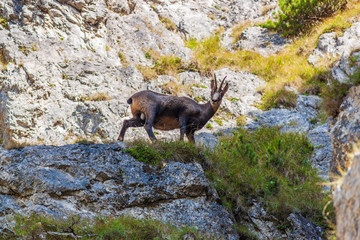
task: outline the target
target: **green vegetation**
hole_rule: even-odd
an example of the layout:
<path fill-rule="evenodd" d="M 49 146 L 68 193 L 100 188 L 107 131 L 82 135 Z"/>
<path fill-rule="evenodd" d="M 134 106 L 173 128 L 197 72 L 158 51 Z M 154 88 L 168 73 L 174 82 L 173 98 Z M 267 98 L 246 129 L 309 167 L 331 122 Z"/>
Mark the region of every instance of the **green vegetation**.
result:
<path fill-rule="evenodd" d="M 160 15 L 159 16 L 159 20 L 164 24 L 166 29 L 168 29 L 170 31 L 176 31 L 177 29 L 176 25 L 169 19 L 167 18 L 165 18 Z"/>
<path fill-rule="evenodd" d="M 316 24 L 308 23 L 311 27 L 307 28 L 305 33 L 292 39 L 292 43 L 277 54 L 266 57 L 254 52 L 244 50 L 228 51 L 222 47 L 220 39 L 220 33 L 214 35 L 206 39 L 198 40 L 191 38 L 186 42 L 186 46 L 192 49 L 193 57 L 191 61 L 185 62 L 174 56 L 162 56 L 151 49 L 147 51 L 147 57 L 153 60 L 155 66 L 149 67 L 138 66 L 146 81 L 153 79 L 162 74 L 166 74 L 174 76 L 183 71 L 196 71 L 203 75 L 208 76 L 218 69 L 228 67 L 236 71 L 247 71 L 257 75 L 268 83 L 261 91 L 263 92 L 263 103 L 258 106 L 262 109 L 268 109 L 272 107 L 277 107 L 281 105 L 285 107 L 292 107 L 296 98 L 295 94 L 289 93 L 283 89 L 287 86 L 299 89 L 301 93 L 310 94 L 319 94 L 322 96 L 330 95 L 322 84 L 330 79 L 326 75 L 332 67 L 332 64 L 338 60 L 334 57 L 326 57 L 314 66 L 307 61 L 308 57 L 317 46 L 319 36 L 325 32 L 336 31 L 339 37 L 351 24 L 351 19 L 360 15 L 360 4 L 351 1 L 347 4 L 346 9 L 334 13 L 335 9 L 340 9 L 344 2 L 343 0 L 330 0 L 322 1 L 314 0 L 310 1 L 298 0 L 282 0 L 281 2 L 284 9 L 282 14 L 288 14 L 295 19 L 306 16 L 308 10 L 312 13 L 323 10 L 329 14 L 325 15 L 321 15 L 315 20 Z M 244 29 L 252 24 L 248 22 L 234 27 L 233 32 L 234 39 L 237 40 Z M 279 26 L 284 27 L 287 20 L 284 18 Z M 319 8 L 315 10 L 310 10 L 310 6 L 318 6 Z M 350 63 L 355 63 L 356 57 L 349 59 Z M 296 7 L 301 8 L 298 12 Z M 330 12 L 325 9 L 332 9 Z M 335 113 L 329 113 L 331 116 Z M 331 17 L 324 17 L 332 15 Z M 295 22 L 292 24 L 299 24 Z"/>
<path fill-rule="evenodd" d="M 175 161 L 188 162 L 197 161 L 204 167 L 206 175 L 219 194 L 223 204 L 231 212 L 248 207 L 249 199 L 260 201 L 267 211 L 277 217 L 282 225 L 287 225 L 286 217 L 292 212 L 299 212 L 309 219 L 322 226 L 326 226 L 326 222 L 322 215 L 323 208 L 329 197 L 322 191 L 321 180 L 309 162 L 313 149 L 303 134 L 281 133 L 278 128 L 262 128 L 252 132 L 240 128 L 231 138 L 222 138 L 214 151 L 203 149 L 188 143 L 178 142 L 163 142 L 159 141 L 155 144 L 134 141 L 126 151 L 140 161 L 154 165 L 161 165 L 163 161 Z M 243 235 L 247 232 L 242 227 L 238 226 Z"/>
<path fill-rule="evenodd" d="M 237 126 L 244 126 L 246 125 L 246 121 L 247 117 L 245 115 L 241 115 L 236 118 L 236 122 Z"/>
<path fill-rule="evenodd" d="M 149 81 L 155 78 L 159 75 L 168 75 L 173 76 L 175 77 L 178 72 L 181 71 L 183 62 L 182 62 L 181 58 L 179 58 L 175 56 L 169 55 L 171 56 L 164 56 L 160 55 L 157 51 L 150 49 L 145 53 L 145 58 L 153 60 L 154 64 L 152 67 L 142 66 L 137 66 L 137 67 L 144 77 L 145 81 Z"/>
<path fill-rule="evenodd" d="M 324 225 L 321 213 L 324 205 L 327 201 L 327 196 L 322 192 L 322 188 L 319 184 L 321 181 L 312 167 L 309 161 L 313 149 L 306 139 L 304 135 L 288 133 L 282 133 L 276 128 L 264 128 L 251 132 L 240 129 L 230 138 L 224 138 L 215 152 L 210 158 L 213 168 L 207 172 L 207 176 L 214 185 L 220 195 L 224 205 L 232 210 L 246 206 L 246 201 L 250 198 L 256 199 L 264 203 L 268 211 L 278 217 L 281 221 L 286 222 L 286 218 L 288 214 L 294 211 L 298 211 L 320 225 Z"/>
<path fill-rule="evenodd" d="M 335 117 L 338 115 L 340 106 L 346 96 L 348 92 L 351 87 L 360 84 L 360 67 L 358 67 L 350 77 L 349 75 L 349 79 L 346 83 L 341 83 L 333 79 L 332 75 L 330 70 L 321 72 L 317 75 L 307 81 L 302 87 L 301 91 L 306 94 L 316 94 L 322 97 L 323 99 L 322 105 L 321 122 L 324 122 L 324 113 L 329 116 Z M 328 82 L 332 82 L 329 86 Z"/>
<path fill-rule="evenodd" d="M 272 108 L 280 108 L 278 107 L 292 108 L 296 107 L 297 101 L 297 94 L 292 91 L 289 91 L 283 88 L 281 89 L 263 96 L 262 102 L 259 108 L 263 110 L 268 110 Z"/>
<path fill-rule="evenodd" d="M 28 55 L 30 52 L 29 48 L 28 48 L 25 46 L 22 45 L 17 48 L 25 55 L 28 56 Z"/>
<path fill-rule="evenodd" d="M 136 159 L 141 162 L 153 165 L 158 165 L 164 162 L 170 161 L 174 161 L 186 163 L 197 161 L 203 162 L 205 158 L 201 150 L 190 143 L 181 141 L 171 142 L 166 142 L 158 141 L 153 145 L 147 142 L 141 141 L 136 141 L 129 143 L 130 147 L 124 151 L 129 154 Z"/>
<path fill-rule="evenodd" d="M 2 52 L 1 50 L 0 53 L 0 70 L 5 70 L 8 63 L 8 62 Z"/>
<path fill-rule="evenodd" d="M 4 17 L 0 17 L 0 25 L 5 29 L 9 29 L 9 25 L 7 20 L 8 19 Z"/>
<path fill-rule="evenodd" d="M 263 26 L 280 31 L 282 31 L 284 35 L 297 35 L 303 33 L 307 31 L 313 26 L 324 18 L 330 16 L 339 10 L 344 9 L 347 3 L 347 0 L 279 0 L 279 6 L 281 11 L 279 11 L 276 17 L 277 21 L 269 21 L 263 25 Z"/>
<path fill-rule="evenodd" d="M 44 236 L 48 239 L 99 239 L 97 240 L 106 239 L 142 240 L 145 239 L 183 239 L 184 234 L 191 234 L 197 239 L 204 239 L 194 228 L 177 228 L 169 224 L 165 224 L 154 220 L 142 220 L 129 217 L 120 217 L 116 218 L 106 217 L 99 217 L 94 220 L 86 219 L 80 219 L 79 217 L 75 216 L 66 220 L 62 219 L 37 215 L 32 215 L 28 217 L 17 215 L 14 217 L 15 223 L 13 230 L 17 237 L 26 237 L 26 239 L 40 239 L 40 236 Z M 14 236 L 10 236 L 1 239 L 13 239 Z"/>

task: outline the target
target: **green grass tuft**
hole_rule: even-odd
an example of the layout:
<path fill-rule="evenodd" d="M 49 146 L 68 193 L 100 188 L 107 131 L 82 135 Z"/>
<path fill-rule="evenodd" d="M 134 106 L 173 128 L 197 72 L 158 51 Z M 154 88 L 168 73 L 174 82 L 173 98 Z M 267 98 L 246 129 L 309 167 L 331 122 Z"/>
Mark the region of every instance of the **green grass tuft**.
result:
<path fill-rule="evenodd" d="M 234 136 L 220 139 L 219 144 L 213 151 L 182 142 L 163 142 L 159 141 L 154 144 L 136 141 L 130 144 L 130 149 L 125 150 L 140 161 L 154 165 L 158 165 L 165 161 L 176 161 L 187 162 L 198 161 L 204 168 L 207 177 L 218 192 L 224 206 L 233 211 L 240 208 L 244 210 L 247 206 L 248 199 L 255 199 L 263 205 L 267 211 L 277 217 L 281 224 L 285 224 L 289 214 L 293 212 L 299 212 L 312 221 L 322 226 L 327 226 L 322 214 L 322 210 L 329 197 L 320 185 L 321 181 L 309 160 L 312 154 L 313 148 L 304 135 L 291 133 L 281 133 L 278 128 L 260 128 L 253 132 L 242 129 L 234 132 Z M 244 229 L 243 234 L 247 234 Z"/>
<path fill-rule="evenodd" d="M 42 235 L 49 239 L 74 239 L 74 238 L 103 240 L 108 239 L 138 240 L 149 239 L 183 239 L 183 236 L 188 233 L 192 234 L 197 239 L 206 239 L 193 228 L 185 227 L 181 228 L 177 228 L 169 224 L 165 224 L 154 220 L 143 220 L 130 217 L 99 217 L 93 220 L 81 218 L 77 216 L 74 216 L 67 219 L 62 219 L 46 216 L 33 214 L 29 216 L 15 215 L 14 217 L 15 225 L 12 230 L 16 235 L 16 237 L 24 237 L 27 239 L 42 239 Z M 5 237 L 1 239 L 13 239 L 14 236 L 9 236 L 9 238 Z"/>
<path fill-rule="evenodd" d="M 274 92 L 268 93 L 270 94 L 263 95 L 262 102 L 259 108 L 263 110 L 269 110 L 272 108 L 278 108 L 283 107 L 288 108 L 292 108 L 296 107 L 298 95 L 292 91 L 289 91 L 283 88 L 281 88 L 281 89 Z"/>
<path fill-rule="evenodd" d="M 157 141 L 154 145 L 148 142 L 142 141 L 135 141 L 128 143 L 130 147 L 124 151 L 129 154 L 137 160 L 141 162 L 153 165 L 158 165 L 164 162 L 174 161 L 186 163 L 197 161 L 202 162 L 205 158 L 202 152 L 201 148 L 197 147 L 189 142 L 177 141 L 173 142 L 169 142 Z"/>
<path fill-rule="evenodd" d="M 304 135 L 289 133 L 281 133 L 278 128 L 262 128 L 252 132 L 241 129 L 234 133 L 234 137 L 222 139 L 219 144 L 214 153 L 209 155 L 209 160 L 213 168 L 206 172 L 206 174 L 218 192 L 225 206 L 232 210 L 238 209 L 240 207 L 246 207 L 246 203 L 249 198 L 256 199 L 261 202 L 266 206 L 266 210 L 277 217 L 281 221 L 286 222 L 286 217 L 292 212 L 297 211 L 313 221 L 321 225 L 325 225 L 322 215 L 322 208 L 327 201 L 327 197 L 319 184 L 321 180 L 309 161 L 313 148 Z"/>

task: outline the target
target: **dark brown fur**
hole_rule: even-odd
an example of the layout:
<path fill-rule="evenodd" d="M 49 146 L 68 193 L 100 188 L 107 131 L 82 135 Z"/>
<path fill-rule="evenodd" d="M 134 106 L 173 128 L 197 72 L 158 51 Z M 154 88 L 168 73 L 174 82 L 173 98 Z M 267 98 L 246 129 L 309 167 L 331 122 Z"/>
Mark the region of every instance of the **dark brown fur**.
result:
<path fill-rule="evenodd" d="M 222 90 L 221 88 L 226 77 L 225 77 L 217 90 L 217 87 L 216 77 L 215 76 L 211 83 L 211 100 L 205 104 L 199 104 L 187 97 L 179 97 L 166 95 L 147 90 L 136 93 L 127 101 L 130 105 L 133 118 L 124 121 L 118 140 L 123 141 L 127 128 L 132 127 L 144 127 L 152 141 L 157 140 L 152 130 L 152 127 L 161 130 L 171 130 L 180 128 L 180 140 L 183 140 L 185 133 L 189 141 L 194 142 L 194 132 L 202 128 L 215 113 L 219 107 L 222 99 L 228 88 L 228 83 Z"/>

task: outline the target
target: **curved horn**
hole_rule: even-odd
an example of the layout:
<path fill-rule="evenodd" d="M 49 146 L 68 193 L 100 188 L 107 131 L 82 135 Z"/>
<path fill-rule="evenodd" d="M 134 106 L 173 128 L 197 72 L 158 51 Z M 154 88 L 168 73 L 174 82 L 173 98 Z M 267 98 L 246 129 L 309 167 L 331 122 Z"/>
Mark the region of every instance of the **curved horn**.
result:
<path fill-rule="evenodd" d="M 225 76 L 220 85 L 219 90 L 223 89 L 222 88 L 222 86 L 224 82 L 227 77 L 228 76 Z"/>
<path fill-rule="evenodd" d="M 215 87 L 214 90 L 218 89 L 217 88 L 217 83 L 216 74 L 214 74 Z"/>

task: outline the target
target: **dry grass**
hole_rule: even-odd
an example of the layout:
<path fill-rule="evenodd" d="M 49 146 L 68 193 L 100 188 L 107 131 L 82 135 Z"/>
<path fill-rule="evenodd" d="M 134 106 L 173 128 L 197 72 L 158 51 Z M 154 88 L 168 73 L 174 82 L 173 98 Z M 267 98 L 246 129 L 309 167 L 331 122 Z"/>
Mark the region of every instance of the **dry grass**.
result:
<path fill-rule="evenodd" d="M 176 31 L 177 29 L 176 25 L 169 19 L 161 16 L 160 14 L 159 16 L 159 20 L 164 24 L 165 28 L 169 30 L 170 31 Z"/>
<path fill-rule="evenodd" d="M 170 81 L 162 85 L 161 88 L 168 94 L 174 95 L 177 96 L 192 96 L 193 94 L 193 92 L 190 85 L 186 85 L 182 84 L 177 81 L 170 80 Z"/>
<path fill-rule="evenodd" d="M 333 57 L 325 58 L 315 67 L 306 60 L 310 54 L 317 47 L 319 35 L 332 30 L 337 31 L 339 35 L 350 26 L 350 20 L 360 15 L 360 5 L 357 1 L 356 3 L 350 3 L 346 9 L 332 17 L 327 18 L 321 23 L 316 26 L 307 34 L 297 38 L 293 38 L 292 43 L 277 54 L 268 57 L 264 57 L 257 53 L 244 50 L 229 52 L 222 48 L 219 36 L 213 36 L 200 42 L 190 38 L 186 45 L 193 50 L 193 62 L 198 68 L 202 74 L 209 74 L 220 68 L 229 67 L 234 70 L 250 72 L 259 76 L 268 82 L 263 94 L 268 95 L 280 90 L 287 86 L 293 87 L 298 89 L 305 85 L 308 80 L 331 68 L 333 63 L 338 59 Z M 235 27 L 234 33 L 234 37 L 239 36 L 247 24 Z"/>
<path fill-rule="evenodd" d="M 101 92 L 103 93 L 98 93 L 87 96 L 80 96 L 78 99 L 78 101 L 82 102 L 89 101 L 107 101 L 111 99 L 107 93 L 105 93 Z"/>

